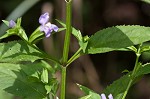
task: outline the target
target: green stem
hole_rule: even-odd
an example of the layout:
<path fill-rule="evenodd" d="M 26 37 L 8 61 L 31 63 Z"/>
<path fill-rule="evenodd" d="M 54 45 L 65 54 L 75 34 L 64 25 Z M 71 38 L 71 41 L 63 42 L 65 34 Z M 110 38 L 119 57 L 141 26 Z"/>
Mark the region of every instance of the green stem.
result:
<path fill-rule="evenodd" d="M 65 99 L 66 84 L 66 67 L 67 69 L 66 64 L 68 60 L 69 47 L 70 43 L 70 36 L 72 31 L 71 24 L 71 12 L 72 8 L 71 10 L 72 5 L 71 7 L 72 0 L 68 1 L 66 1 L 66 31 L 64 45 L 63 53 L 62 66 L 63 64 L 61 74 L 62 74 L 61 81 L 61 94 L 60 99 Z"/>
<path fill-rule="evenodd" d="M 60 99 L 65 99 L 65 95 L 66 83 L 66 67 L 62 67 L 62 71 L 60 72 L 62 72 L 61 81 L 61 94 Z"/>
<path fill-rule="evenodd" d="M 64 65 L 65 65 L 68 59 L 68 55 L 70 42 L 70 36 L 72 31 L 71 24 L 71 0 L 70 2 L 66 2 L 66 31 L 64 44 L 63 55 L 63 61 L 62 61 Z"/>
<path fill-rule="evenodd" d="M 139 46 L 138 52 L 136 54 L 136 60 L 134 68 L 132 73 L 130 77 L 130 80 L 128 84 L 127 88 L 124 93 L 122 99 L 126 99 L 125 98 L 133 82 L 133 80 L 135 77 L 136 72 L 138 71 L 139 67 L 138 61 L 141 54 L 140 52 L 140 48 Z"/>

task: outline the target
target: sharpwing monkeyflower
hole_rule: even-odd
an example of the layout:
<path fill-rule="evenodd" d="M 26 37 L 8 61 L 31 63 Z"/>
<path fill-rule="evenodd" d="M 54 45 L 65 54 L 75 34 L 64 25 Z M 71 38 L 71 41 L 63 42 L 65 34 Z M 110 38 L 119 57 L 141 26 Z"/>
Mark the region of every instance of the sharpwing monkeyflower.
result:
<path fill-rule="evenodd" d="M 101 95 L 101 99 L 107 99 L 105 94 L 102 93 Z M 113 98 L 112 94 L 109 94 L 108 99 L 113 99 Z"/>
<path fill-rule="evenodd" d="M 12 20 L 10 20 L 9 23 L 9 27 L 12 28 L 16 26 L 16 23 Z"/>
<path fill-rule="evenodd" d="M 59 28 L 54 24 L 50 24 L 52 23 L 48 22 L 49 20 L 49 13 L 45 13 L 41 15 L 39 19 L 39 23 L 41 24 L 40 29 L 41 32 L 44 32 L 46 37 L 49 37 L 53 31 L 57 32 Z"/>

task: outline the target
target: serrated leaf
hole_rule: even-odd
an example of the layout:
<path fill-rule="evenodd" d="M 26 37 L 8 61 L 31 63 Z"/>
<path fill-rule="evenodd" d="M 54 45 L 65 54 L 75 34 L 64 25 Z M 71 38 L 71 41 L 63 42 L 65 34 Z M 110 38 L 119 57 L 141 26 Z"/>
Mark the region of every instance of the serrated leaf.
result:
<path fill-rule="evenodd" d="M 87 49 L 87 54 L 90 54 L 103 53 L 115 50 L 120 50 L 118 49 L 124 48 L 135 45 L 145 42 L 150 40 L 150 27 L 146 27 L 137 25 L 133 25 L 131 26 L 117 26 L 104 29 L 97 32 L 89 39 L 87 48 L 86 51 Z"/>
<path fill-rule="evenodd" d="M 43 83 L 39 82 L 31 82 L 28 78 L 28 77 L 24 71 L 22 70 L 22 66 L 26 66 L 25 65 L 19 64 L 3 63 L 0 63 L 0 89 L 4 89 L 5 91 L 16 95 L 19 96 L 29 99 L 41 99 L 46 98 L 46 91 L 44 87 Z"/>
<path fill-rule="evenodd" d="M 80 90 L 82 90 L 85 94 L 86 95 L 90 95 L 90 97 L 88 98 L 87 99 L 96 99 L 101 99 L 100 95 L 96 93 L 88 88 L 84 86 L 77 84 L 79 86 Z M 85 99 L 87 98 L 80 97 L 82 98 L 80 99 L 84 98 L 82 99 Z M 85 97 L 85 96 L 84 95 L 84 97 Z"/>
<path fill-rule="evenodd" d="M 112 84 L 105 89 L 104 92 L 105 94 L 106 92 L 106 96 L 107 95 L 111 93 L 113 95 L 114 99 L 122 99 L 123 93 L 124 93 L 126 89 L 130 79 L 131 79 L 130 76 L 131 72 L 125 75 L 119 79 L 113 82 L 113 84 Z M 133 80 L 135 80 L 139 77 L 145 74 L 149 74 L 150 72 L 150 63 L 146 63 L 148 64 L 141 65 L 143 66 L 138 70 L 134 76 L 137 77 Z"/>
<path fill-rule="evenodd" d="M 122 97 L 126 89 L 130 79 L 130 74 L 132 73 L 129 73 L 123 76 L 119 79 L 115 81 L 109 86 L 104 90 L 104 93 L 107 95 L 112 94 L 114 98 L 115 99 L 122 99 Z"/>
<path fill-rule="evenodd" d="M 0 62 L 14 62 L 25 61 L 29 61 L 34 62 L 35 60 L 42 59 L 43 55 L 43 54 L 34 48 L 25 43 L 26 42 L 20 41 L 11 41 L 13 42 L 4 43 L 0 43 Z"/>
<path fill-rule="evenodd" d="M 37 78 L 38 79 L 40 79 L 39 75 L 41 75 L 39 74 L 43 72 L 41 71 L 45 68 L 44 64 L 45 65 L 44 63 L 40 62 L 36 63 L 32 63 L 32 66 L 31 64 L 21 65 L 21 69 L 26 73 L 26 75 Z"/>

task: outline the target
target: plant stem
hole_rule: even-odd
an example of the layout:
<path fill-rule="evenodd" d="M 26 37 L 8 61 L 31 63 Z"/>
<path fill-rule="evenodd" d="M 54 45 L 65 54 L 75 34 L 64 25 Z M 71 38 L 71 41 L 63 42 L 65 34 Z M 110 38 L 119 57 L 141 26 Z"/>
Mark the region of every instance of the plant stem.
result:
<path fill-rule="evenodd" d="M 136 54 L 136 59 L 134 68 L 132 73 L 130 77 L 130 81 L 129 82 L 126 90 L 123 95 L 122 99 L 126 99 L 125 98 L 132 84 L 135 77 L 136 72 L 138 71 L 139 67 L 138 61 L 141 54 L 140 52 L 140 48 L 139 46 L 138 52 Z"/>
<path fill-rule="evenodd" d="M 64 45 L 63 53 L 62 66 L 61 75 L 62 73 L 61 80 L 61 94 L 60 99 L 65 99 L 66 84 L 66 67 L 67 69 L 66 64 L 68 60 L 69 47 L 70 43 L 70 36 L 72 31 L 71 24 L 71 12 L 72 8 L 71 10 L 72 5 L 71 7 L 72 0 L 68 1 L 66 1 L 66 31 Z"/>
<path fill-rule="evenodd" d="M 66 3 L 66 31 L 64 44 L 63 55 L 63 62 L 62 60 L 63 64 L 67 64 L 66 63 L 68 59 L 68 55 L 70 42 L 70 36 L 72 31 L 71 24 L 71 1 L 67 2 Z"/>
<path fill-rule="evenodd" d="M 62 71 L 60 72 L 62 72 L 61 79 L 61 95 L 60 99 L 65 99 L 65 95 L 66 83 L 66 67 L 62 67 Z"/>

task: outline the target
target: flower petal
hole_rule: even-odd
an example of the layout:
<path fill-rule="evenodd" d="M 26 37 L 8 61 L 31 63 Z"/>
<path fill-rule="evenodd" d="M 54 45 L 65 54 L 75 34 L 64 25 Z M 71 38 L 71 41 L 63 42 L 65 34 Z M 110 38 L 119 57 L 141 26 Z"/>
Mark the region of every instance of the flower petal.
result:
<path fill-rule="evenodd" d="M 51 33 L 53 30 L 46 26 L 45 25 L 44 30 L 46 37 L 48 37 L 52 34 Z"/>
<path fill-rule="evenodd" d="M 101 94 L 101 99 L 106 99 L 106 98 L 105 94 Z"/>
<path fill-rule="evenodd" d="M 16 26 L 16 23 L 12 20 L 10 20 L 9 23 L 9 27 L 12 28 Z"/>
<path fill-rule="evenodd" d="M 59 28 L 54 24 L 51 24 L 51 28 L 56 32 L 57 32 Z"/>
<path fill-rule="evenodd" d="M 114 99 L 113 98 L 112 94 L 109 94 L 108 98 L 110 99 Z"/>
<path fill-rule="evenodd" d="M 49 20 L 49 13 L 45 13 L 41 15 L 39 19 L 39 23 L 42 25 L 46 24 Z"/>

